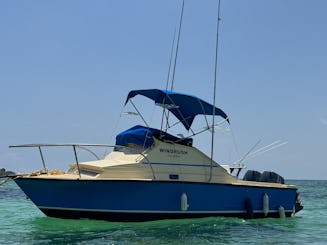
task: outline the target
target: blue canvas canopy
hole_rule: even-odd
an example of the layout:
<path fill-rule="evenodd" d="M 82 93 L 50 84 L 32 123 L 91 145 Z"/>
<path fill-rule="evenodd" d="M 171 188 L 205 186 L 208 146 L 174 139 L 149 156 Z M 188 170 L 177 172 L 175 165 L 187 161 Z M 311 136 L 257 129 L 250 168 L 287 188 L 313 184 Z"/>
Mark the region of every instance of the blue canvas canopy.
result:
<path fill-rule="evenodd" d="M 131 143 L 139 145 L 147 148 L 151 146 L 153 143 L 153 137 L 154 137 L 163 141 L 170 141 L 181 144 L 191 146 L 192 144 L 192 139 L 190 138 L 184 138 L 186 139 L 179 138 L 157 129 L 145 127 L 143 126 L 138 125 L 122 132 L 116 136 L 116 145 L 120 145 L 125 146 L 129 143 Z"/>
<path fill-rule="evenodd" d="M 189 130 L 191 126 L 196 115 L 202 114 L 207 115 L 213 115 L 213 110 L 215 111 L 215 115 L 220 116 L 227 120 L 229 123 L 228 115 L 220 109 L 210 104 L 205 101 L 194 96 L 171 91 L 167 90 L 151 89 L 144 90 L 134 90 L 130 91 L 127 97 L 125 104 L 132 98 L 138 95 L 142 95 L 148 98 L 153 100 L 156 104 L 164 107 L 177 117 L 187 130 Z"/>

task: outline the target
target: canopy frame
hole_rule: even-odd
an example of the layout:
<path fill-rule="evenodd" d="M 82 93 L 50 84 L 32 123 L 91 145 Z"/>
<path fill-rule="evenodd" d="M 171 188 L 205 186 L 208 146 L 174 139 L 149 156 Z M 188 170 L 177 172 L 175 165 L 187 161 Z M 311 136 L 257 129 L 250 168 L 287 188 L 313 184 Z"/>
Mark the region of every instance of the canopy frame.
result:
<path fill-rule="evenodd" d="M 205 119 L 208 127 L 209 127 L 209 123 L 205 115 L 222 116 L 229 124 L 229 120 L 227 114 L 222 110 L 195 96 L 189 95 L 168 90 L 152 89 L 146 89 L 144 90 L 134 90 L 130 91 L 126 99 L 125 106 L 131 99 L 137 95 L 141 95 L 150 99 L 154 101 L 156 105 L 163 107 L 173 114 L 178 120 L 182 123 L 186 130 L 191 130 L 193 134 L 195 132 L 190 128 L 196 116 L 201 114 L 205 116 Z M 134 106 L 132 102 L 133 107 Z"/>

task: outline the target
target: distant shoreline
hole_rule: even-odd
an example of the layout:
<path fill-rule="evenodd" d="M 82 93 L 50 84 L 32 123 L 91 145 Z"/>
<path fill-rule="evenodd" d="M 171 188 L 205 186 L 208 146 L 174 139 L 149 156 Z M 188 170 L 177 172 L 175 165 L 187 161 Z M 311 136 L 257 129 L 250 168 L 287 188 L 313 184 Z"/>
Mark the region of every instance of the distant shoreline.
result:
<path fill-rule="evenodd" d="M 12 171 L 8 171 L 4 168 L 1 168 L 0 171 L 0 178 L 6 177 L 11 175 L 15 175 L 16 173 Z"/>

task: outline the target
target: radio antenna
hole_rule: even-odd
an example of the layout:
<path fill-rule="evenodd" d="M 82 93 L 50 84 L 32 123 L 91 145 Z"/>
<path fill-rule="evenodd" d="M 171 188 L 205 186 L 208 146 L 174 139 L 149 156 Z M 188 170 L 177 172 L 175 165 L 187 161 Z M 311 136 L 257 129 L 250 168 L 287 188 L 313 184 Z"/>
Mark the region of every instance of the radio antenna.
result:
<path fill-rule="evenodd" d="M 178 34 L 177 41 L 176 49 L 175 54 L 174 65 L 173 69 L 171 85 L 170 90 L 173 91 L 174 87 L 174 83 L 176 67 L 178 55 L 180 39 L 182 24 L 184 8 L 184 0 L 183 0 L 182 5 L 181 13 L 180 18 Z M 166 130 L 167 130 L 169 123 L 169 111 L 167 112 L 166 121 Z"/>
<path fill-rule="evenodd" d="M 214 137 L 215 133 L 214 130 L 215 120 L 215 116 L 216 92 L 217 75 L 218 65 L 218 57 L 219 31 L 219 25 L 221 20 L 220 15 L 221 0 L 219 0 L 218 3 L 218 15 L 216 33 L 216 43 L 215 62 L 214 80 L 213 95 L 213 103 L 212 122 L 211 149 L 211 160 L 210 173 L 209 182 L 210 182 L 212 178 L 213 161 L 214 141 Z"/>

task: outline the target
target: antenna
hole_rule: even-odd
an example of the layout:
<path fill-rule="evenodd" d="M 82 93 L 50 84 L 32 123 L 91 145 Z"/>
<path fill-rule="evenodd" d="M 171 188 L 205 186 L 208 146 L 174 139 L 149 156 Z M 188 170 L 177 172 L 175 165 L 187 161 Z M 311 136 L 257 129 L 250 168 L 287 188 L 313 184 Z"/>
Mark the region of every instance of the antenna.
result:
<path fill-rule="evenodd" d="M 177 42 L 175 54 L 174 64 L 172 78 L 170 90 L 173 90 L 174 88 L 174 83 L 176 67 L 178 55 L 179 47 L 180 37 L 182 24 L 184 8 L 184 0 L 183 0 L 182 4 L 182 8 L 181 11 L 179 27 L 178 34 Z M 169 111 L 167 112 L 166 121 L 166 129 L 168 128 L 169 120 Z"/>
<path fill-rule="evenodd" d="M 220 12 L 221 0 L 218 0 L 218 10 L 217 8 L 218 14 L 216 33 L 216 43 L 215 62 L 214 80 L 213 95 L 213 107 L 212 126 L 214 129 L 215 121 L 215 112 L 216 94 L 216 87 L 217 79 L 218 61 L 218 53 L 219 35 L 219 26 L 221 18 L 220 17 Z M 211 145 L 211 157 L 210 176 L 208 182 L 210 182 L 212 178 L 213 160 L 214 139 L 214 130 L 212 130 Z"/>
<path fill-rule="evenodd" d="M 182 5 L 180 20 L 179 27 L 177 43 L 175 55 L 174 66 L 172 77 L 171 88 L 172 91 L 174 88 L 174 82 L 176 66 L 177 62 L 179 46 L 181 30 L 183 17 L 184 7 L 184 0 L 183 0 Z"/>
<path fill-rule="evenodd" d="M 171 48 L 170 58 L 168 71 L 166 83 L 166 92 L 168 89 L 170 76 L 171 68 L 172 59 L 173 53 L 175 42 L 176 33 L 176 29 L 175 28 L 173 40 Z M 161 124 L 161 132 L 163 128 L 163 123 L 164 117 L 166 114 L 166 108 L 163 108 Z M 163 104 L 165 103 L 165 97 L 164 99 Z"/>

